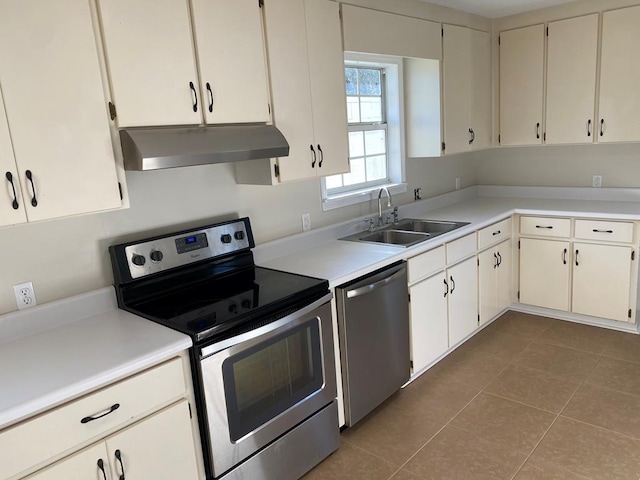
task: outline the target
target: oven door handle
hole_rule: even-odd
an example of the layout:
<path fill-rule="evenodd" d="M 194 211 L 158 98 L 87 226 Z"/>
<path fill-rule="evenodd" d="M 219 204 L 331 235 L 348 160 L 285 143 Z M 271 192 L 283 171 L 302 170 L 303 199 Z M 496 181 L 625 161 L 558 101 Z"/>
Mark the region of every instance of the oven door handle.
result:
<path fill-rule="evenodd" d="M 381 280 L 374 283 L 357 288 L 352 290 L 348 290 L 346 293 L 347 298 L 352 298 L 374 292 L 375 291 L 394 281 L 398 279 L 404 275 L 404 268 L 400 267 L 402 268 L 391 275 Z"/>

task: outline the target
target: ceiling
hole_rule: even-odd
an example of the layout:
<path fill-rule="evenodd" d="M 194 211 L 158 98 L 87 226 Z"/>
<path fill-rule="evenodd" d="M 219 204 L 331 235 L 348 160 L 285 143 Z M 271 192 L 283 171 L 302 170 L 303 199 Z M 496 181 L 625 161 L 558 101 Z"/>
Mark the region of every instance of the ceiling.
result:
<path fill-rule="evenodd" d="M 575 0 L 422 0 L 430 3 L 440 5 L 490 18 L 496 18 L 516 14 L 547 7 L 568 3 Z"/>

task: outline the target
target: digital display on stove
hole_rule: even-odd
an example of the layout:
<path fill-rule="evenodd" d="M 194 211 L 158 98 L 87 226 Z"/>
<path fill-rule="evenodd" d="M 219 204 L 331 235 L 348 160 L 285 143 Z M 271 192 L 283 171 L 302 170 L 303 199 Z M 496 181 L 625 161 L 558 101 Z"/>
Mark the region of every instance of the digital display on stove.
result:
<path fill-rule="evenodd" d="M 182 237 L 175 240 L 178 255 L 180 254 L 186 253 L 205 248 L 209 247 L 208 243 L 206 233 L 199 233 L 199 234 Z"/>

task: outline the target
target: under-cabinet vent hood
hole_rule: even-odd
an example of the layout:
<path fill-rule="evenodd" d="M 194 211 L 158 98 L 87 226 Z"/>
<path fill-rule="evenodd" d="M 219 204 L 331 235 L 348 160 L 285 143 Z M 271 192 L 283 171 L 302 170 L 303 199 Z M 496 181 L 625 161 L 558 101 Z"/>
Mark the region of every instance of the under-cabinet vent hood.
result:
<path fill-rule="evenodd" d="M 150 170 L 198 165 L 222 163 L 288 156 L 290 147 L 281 132 L 274 125 L 226 125 L 224 126 L 198 127 L 170 127 L 121 130 L 120 134 L 126 170 Z"/>

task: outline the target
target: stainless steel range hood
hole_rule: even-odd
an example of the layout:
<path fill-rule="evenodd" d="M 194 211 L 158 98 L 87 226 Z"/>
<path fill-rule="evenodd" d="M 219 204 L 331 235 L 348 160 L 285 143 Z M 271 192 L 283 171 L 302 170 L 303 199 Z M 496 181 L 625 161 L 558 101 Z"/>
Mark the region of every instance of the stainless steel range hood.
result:
<path fill-rule="evenodd" d="M 290 147 L 281 132 L 274 125 L 225 125 L 223 126 L 195 127 L 170 127 L 121 130 L 120 134 L 126 170 L 150 170 L 188 166 L 231 162 L 288 156 Z"/>

